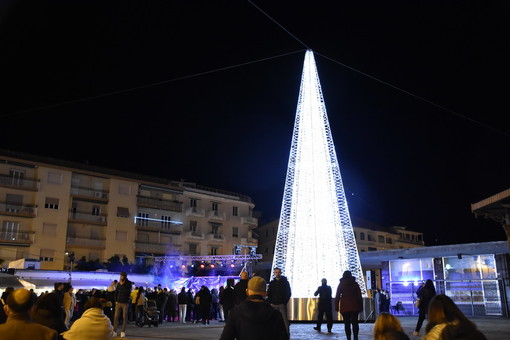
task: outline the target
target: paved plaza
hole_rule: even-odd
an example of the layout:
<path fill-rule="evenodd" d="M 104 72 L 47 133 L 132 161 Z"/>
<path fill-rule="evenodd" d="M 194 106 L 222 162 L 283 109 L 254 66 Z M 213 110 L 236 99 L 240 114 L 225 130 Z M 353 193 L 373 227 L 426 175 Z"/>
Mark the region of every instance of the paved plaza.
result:
<path fill-rule="evenodd" d="M 165 322 L 162 326 L 149 328 L 148 326 L 140 328 L 130 324 L 126 330 L 126 339 L 139 340 L 164 339 L 201 340 L 219 340 L 222 330 L 224 324 L 216 321 L 211 321 L 210 325 L 195 324 L 187 323 L 185 324 Z M 312 329 L 315 324 L 307 323 L 291 323 L 291 340 L 346 339 L 345 336 L 342 323 L 335 323 L 333 327 L 333 333 L 319 333 Z M 486 336 L 488 340 L 510 340 L 510 320 L 502 318 L 473 318 L 471 319 Z M 419 336 L 413 336 L 414 327 L 417 321 L 417 317 L 404 316 L 399 318 L 406 332 L 409 336 L 411 340 L 416 340 L 421 339 L 424 330 L 424 326 Z M 371 340 L 373 323 L 360 323 L 360 340 Z M 326 329 L 325 325 L 322 326 Z"/>

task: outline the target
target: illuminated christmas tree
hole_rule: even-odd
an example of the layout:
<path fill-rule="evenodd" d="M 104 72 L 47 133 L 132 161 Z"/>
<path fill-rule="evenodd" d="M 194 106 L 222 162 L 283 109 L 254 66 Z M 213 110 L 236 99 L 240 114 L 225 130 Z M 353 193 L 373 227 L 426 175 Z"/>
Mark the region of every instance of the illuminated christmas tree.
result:
<path fill-rule="evenodd" d="M 364 295 L 366 292 L 359 257 L 331 132 L 313 53 L 308 49 L 305 57 L 287 172 L 273 263 L 273 267 L 282 268 L 282 275 L 287 276 L 292 288 L 292 297 L 299 298 L 312 297 L 323 277 L 335 289 L 344 271 L 350 270 L 362 289 Z"/>

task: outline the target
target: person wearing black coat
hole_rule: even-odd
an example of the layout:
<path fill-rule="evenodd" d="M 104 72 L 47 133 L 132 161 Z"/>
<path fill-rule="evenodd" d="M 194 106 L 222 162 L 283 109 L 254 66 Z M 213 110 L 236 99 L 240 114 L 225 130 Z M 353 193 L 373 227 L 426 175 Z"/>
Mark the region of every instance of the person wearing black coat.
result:
<path fill-rule="evenodd" d="M 326 315 L 328 333 L 331 333 L 332 328 L 333 324 L 332 313 L 332 291 L 331 287 L 327 285 L 327 279 L 323 278 L 321 281 L 322 284 L 318 288 L 314 295 L 315 296 L 319 295 L 318 310 L 318 317 L 317 326 L 313 328 L 320 332 L 324 314 Z"/>
<path fill-rule="evenodd" d="M 227 285 L 222 294 L 222 300 L 224 315 L 224 321 L 226 322 L 228 319 L 229 314 L 231 309 L 235 306 L 235 294 L 233 286 L 234 286 L 234 279 L 227 279 Z"/>
<path fill-rule="evenodd" d="M 210 291 L 207 286 L 202 286 L 200 291 L 196 294 L 199 296 L 199 306 L 197 306 L 199 310 L 199 314 L 201 317 L 203 325 L 204 324 L 209 324 L 210 319 L 211 315 L 210 315 L 212 304 L 212 297 Z"/>
<path fill-rule="evenodd" d="M 188 303 L 188 295 L 186 292 L 185 287 L 181 287 L 181 291 L 177 296 L 178 305 L 179 311 L 179 322 L 184 323 L 185 323 L 187 307 Z"/>
<path fill-rule="evenodd" d="M 267 300 L 271 305 L 275 309 L 279 310 L 283 318 L 288 332 L 290 331 L 289 326 L 289 322 L 287 318 L 287 304 L 290 299 L 291 295 L 291 288 L 289 283 L 286 277 L 281 275 L 281 268 L 274 268 L 274 278 L 269 284 L 267 292 Z"/>
<path fill-rule="evenodd" d="M 247 295 L 246 293 L 247 285 L 249 277 L 248 272 L 244 271 L 242 271 L 240 277 L 240 281 L 235 284 L 234 288 L 235 300 L 235 304 L 237 305 L 239 304 L 246 299 Z"/>
<path fill-rule="evenodd" d="M 436 291 L 432 280 L 427 278 L 426 282 L 421 285 L 416 292 L 416 294 L 419 300 L 418 312 L 419 314 L 417 323 L 413 335 L 417 336 L 418 335 L 424 321 L 428 312 L 429 304 L 432 299 L 436 294 Z"/>
<path fill-rule="evenodd" d="M 262 339 L 267 340 L 288 340 L 289 338 L 287 330 L 281 314 L 263 299 L 266 295 L 266 281 L 259 276 L 255 276 L 248 281 L 247 298 L 240 304 L 235 306 L 231 311 L 221 335 L 220 340 L 258 340 Z"/>

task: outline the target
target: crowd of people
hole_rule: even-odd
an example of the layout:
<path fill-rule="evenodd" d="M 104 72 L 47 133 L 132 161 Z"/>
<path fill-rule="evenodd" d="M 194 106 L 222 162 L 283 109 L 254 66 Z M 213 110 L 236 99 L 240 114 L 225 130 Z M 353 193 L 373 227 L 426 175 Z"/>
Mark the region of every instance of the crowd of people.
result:
<path fill-rule="evenodd" d="M 204 285 L 196 292 L 189 288 L 182 287 L 179 292 L 159 286 L 152 288 L 137 286 L 127 278 L 125 271 L 105 290 L 79 290 L 75 293 L 71 284 L 57 283 L 54 290 L 37 295 L 32 290 L 7 288 L 0 297 L 0 339 L 33 340 L 77 340 L 86 339 L 109 340 L 116 336 L 125 337 L 126 324 L 131 323 L 141 326 L 145 325 L 148 302 L 153 302 L 156 319 L 152 320 L 158 325 L 167 322 L 194 323 L 209 324 L 210 320 L 226 322 L 219 340 L 240 340 L 263 339 L 287 340 L 291 337 L 286 307 L 291 296 L 290 284 L 279 268 L 275 268 L 273 278 L 268 285 L 262 277 L 257 276 L 249 277 L 247 272 L 242 272 L 238 283 L 228 278 L 226 285 L 211 289 Z M 413 336 L 418 336 L 424 320 L 428 319 L 422 340 L 487 340 L 475 324 L 466 318 L 452 299 L 443 294 L 437 294 L 432 280 L 427 280 L 417 291 L 419 315 Z M 360 286 L 350 271 L 344 271 L 333 299 L 331 287 L 327 285 L 327 280 L 323 279 L 314 296 L 319 296 L 317 325 L 313 328 L 320 333 L 325 314 L 328 334 L 332 332 L 333 322 L 332 308 L 342 315 L 346 339 L 359 340 L 359 315 L 363 310 L 363 301 Z M 373 325 L 373 340 L 410 340 L 404 331 L 398 318 L 387 311 L 382 311 Z"/>

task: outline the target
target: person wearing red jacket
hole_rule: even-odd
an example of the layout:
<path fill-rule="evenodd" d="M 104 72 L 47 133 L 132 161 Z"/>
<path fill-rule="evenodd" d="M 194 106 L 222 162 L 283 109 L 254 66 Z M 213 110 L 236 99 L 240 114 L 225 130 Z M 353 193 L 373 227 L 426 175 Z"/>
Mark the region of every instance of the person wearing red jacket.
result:
<path fill-rule="evenodd" d="M 360 287 L 350 271 L 345 271 L 337 288 L 335 299 L 335 310 L 341 313 L 344 323 L 347 340 L 351 340 L 351 333 L 354 337 L 354 340 L 358 340 L 359 329 L 358 318 L 359 313 L 363 310 L 363 301 Z M 351 330 L 351 324 L 352 326 L 352 333 Z"/>

